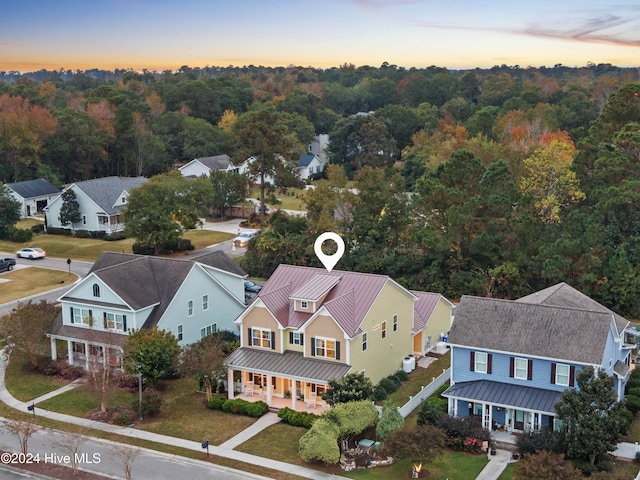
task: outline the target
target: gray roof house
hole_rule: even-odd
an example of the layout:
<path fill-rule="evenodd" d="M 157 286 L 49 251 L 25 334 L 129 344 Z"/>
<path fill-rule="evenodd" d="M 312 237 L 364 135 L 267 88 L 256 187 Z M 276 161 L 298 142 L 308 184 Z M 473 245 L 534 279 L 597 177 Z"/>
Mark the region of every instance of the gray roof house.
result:
<path fill-rule="evenodd" d="M 237 172 L 236 167 L 232 164 L 229 156 L 225 154 L 198 158 L 192 160 L 178 169 L 183 176 L 196 178 L 204 175 L 209 176 L 212 170 L 213 171 Z"/>
<path fill-rule="evenodd" d="M 130 330 L 156 327 L 173 333 L 182 345 L 193 343 L 210 334 L 222 330 L 238 332 L 234 320 L 245 309 L 244 282 L 246 275 L 223 251 L 211 251 L 179 259 L 105 252 L 98 259 L 86 277 L 58 299 L 62 306 L 61 314 L 55 321 L 48 335 L 51 340 L 52 358 L 57 359 L 56 341 L 67 341 L 70 364 L 88 362 L 90 355 L 102 355 L 103 360 L 113 365 L 120 365 L 123 345 Z"/>
<path fill-rule="evenodd" d="M 6 184 L 12 195 L 20 204 L 20 215 L 23 219 L 43 212 L 47 205 L 61 193 L 60 189 L 54 186 L 46 180 L 41 178 L 32 180 Z"/>
<path fill-rule="evenodd" d="M 66 187 L 63 192 L 70 189 L 74 190 L 80 209 L 81 221 L 71 226 L 61 224 L 59 217 L 63 201 L 61 194 L 52 201 L 46 209 L 46 227 L 72 228 L 76 230 L 103 231 L 109 234 L 124 230 L 124 224 L 120 216 L 126 205 L 128 196 L 132 190 L 146 181 L 145 177 L 121 177 L 113 176 L 85 181 L 76 182 Z"/>

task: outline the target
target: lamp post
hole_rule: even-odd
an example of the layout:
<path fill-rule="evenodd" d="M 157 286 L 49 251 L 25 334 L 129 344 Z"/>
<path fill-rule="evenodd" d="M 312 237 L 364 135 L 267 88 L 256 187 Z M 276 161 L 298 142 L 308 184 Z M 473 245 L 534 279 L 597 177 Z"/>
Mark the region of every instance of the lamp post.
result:
<path fill-rule="evenodd" d="M 142 411 L 142 375 L 141 370 L 142 364 L 138 360 L 137 365 L 138 374 L 139 386 L 139 416 L 141 422 L 143 420 Z"/>

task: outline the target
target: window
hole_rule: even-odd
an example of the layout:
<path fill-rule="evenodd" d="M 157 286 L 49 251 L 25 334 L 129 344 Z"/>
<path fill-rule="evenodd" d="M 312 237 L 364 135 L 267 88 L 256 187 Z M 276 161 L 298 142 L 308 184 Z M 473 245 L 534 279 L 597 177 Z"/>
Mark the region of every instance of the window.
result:
<path fill-rule="evenodd" d="M 272 348 L 272 334 L 271 330 L 256 328 L 252 328 L 251 331 L 251 345 L 256 346 L 267 348 Z"/>
<path fill-rule="evenodd" d="M 87 309 L 77 308 L 72 308 L 72 323 L 77 324 L 82 324 L 89 325 L 92 323 L 91 320 L 92 315 L 91 310 Z"/>
<path fill-rule="evenodd" d="M 122 204 L 126 203 L 126 197 L 122 196 L 124 197 L 121 197 L 121 202 Z"/>
<path fill-rule="evenodd" d="M 211 335 L 217 332 L 217 324 L 215 323 L 202 328 L 201 329 L 201 338 Z"/>
<path fill-rule="evenodd" d="M 386 321 L 383 321 L 381 324 L 381 338 L 384 339 L 386 338 Z"/>
<path fill-rule="evenodd" d="M 83 225 L 86 225 L 87 222 L 86 215 L 83 215 L 82 217 L 82 221 Z"/>
<path fill-rule="evenodd" d="M 397 314 L 393 316 L 393 332 L 396 332 L 398 329 L 398 316 Z"/>
<path fill-rule="evenodd" d="M 336 358 L 336 344 L 337 342 L 333 339 L 320 338 L 316 337 L 315 340 L 315 356 L 323 357 L 328 358 Z"/>
<path fill-rule="evenodd" d="M 105 313 L 105 327 L 109 329 L 124 330 L 125 328 L 125 316 L 121 314 Z"/>
<path fill-rule="evenodd" d="M 527 379 L 528 363 L 528 359 L 519 358 L 515 358 L 514 374 L 514 378 L 521 379 Z"/>
<path fill-rule="evenodd" d="M 193 300 L 189 300 L 188 303 L 188 316 L 193 316 L 194 310 L 194 304 Z"/>
<path fill-rule="evenodd" d="M 96 297 L 100 297 L 100 286 L 96 283 L 94 283 L 92 289 L 93 287 L 93 296 Z"/>
<path fill-rule="evenodd" d="M 475 356 L 474 371 L 480 373 L 488 373 L 488 354 L 483 352 L 475 352 Z"/>
<path fill-rule="evenodd" d="M 562 364 L 555 364 L 555 384 L 563 386 L 569 386 L 570 380 L 570 366 Z"/>
<path fill-rule="evenodd" d="M 367 332 L 364 332 L 362 335 L 362 351 L 366 351 L 367 349 Z"/>
<path fill-rule="evenodd" d="M 203 311 L 209 310 L 208 309 L 209 304 L 208 299 L 208 295 L 203 295 L 202 300 L 202 307 Z"/>
<path fill-rule="evenodd" d="M 183 325 L 181 324 L 177 326 L 177 337 L 179 341 L 182 341 L 183 339 Z"/>
<path fill-rule="evenodd" d="M 290 337 L 290 343 L 293 345 L 303 345 L 303 336 L 304 335 L 299 332 L 291 332 Z"/>
<path fill-rule="evenodd" d="M 308 307 L 308 302 L 306 301 L 301 301 L 301 308 L 303 309 L 307 309 Z"/>

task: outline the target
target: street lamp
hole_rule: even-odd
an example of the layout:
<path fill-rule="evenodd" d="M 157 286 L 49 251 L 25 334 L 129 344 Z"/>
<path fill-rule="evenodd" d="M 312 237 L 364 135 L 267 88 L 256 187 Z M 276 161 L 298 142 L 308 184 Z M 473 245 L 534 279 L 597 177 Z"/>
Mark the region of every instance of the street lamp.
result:
<path fill-rule="evenodd" d="M 142 375 L 141 370 L 142 364 L 138 360 L 137 365 L 138 374 L 139 386 L 139 416 L 141 422 L 143 420 L 142 411 Z"/>

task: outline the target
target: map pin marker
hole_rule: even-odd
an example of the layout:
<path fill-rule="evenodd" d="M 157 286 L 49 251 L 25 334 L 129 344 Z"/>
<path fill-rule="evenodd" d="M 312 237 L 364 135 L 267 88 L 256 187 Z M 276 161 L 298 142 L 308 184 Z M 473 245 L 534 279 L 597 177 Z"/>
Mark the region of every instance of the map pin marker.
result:
<path fill-rule="evenodd" d="M 330 272 L 340 259 L 344 253 L 345 249 L 345 245 L 343 239 L 337 234 L 333 232 L 325 232 L 316 239 L 314 246 L 315 254 L 327 270 Z M 322 250 L 322 243 L 327 240 L 333 240 L 337 245 L 337 250 L 335 254 L 329 255 L 324 254 Z"/>

